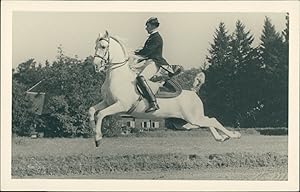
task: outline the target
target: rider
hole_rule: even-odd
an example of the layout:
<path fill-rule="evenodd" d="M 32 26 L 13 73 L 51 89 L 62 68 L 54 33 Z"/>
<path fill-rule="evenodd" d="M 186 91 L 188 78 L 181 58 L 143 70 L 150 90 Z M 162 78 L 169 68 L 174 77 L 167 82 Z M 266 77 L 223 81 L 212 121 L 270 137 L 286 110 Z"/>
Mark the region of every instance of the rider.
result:
<path fill-rule="evenodd" d="M 146 31 L 148 32 L 149 36 L 145 43 L 143 48 L 135 51 L 135 54 L 140 56 L 144 58 L 138 61 L 139 62 L 140 62 L 144 60 L 147 60 L 145 65 L 146 65 L 145 69 L 143 71 L 141 76 L 141 74 L 137 77 L 137 81 L 145 97 L 148 100 L 149 104 L 149 108 L 144 112 L 151 112 L 159 109 L 159 107 L 156 101 L 156 99 L 154 95 L 147 82 L 147 81 L 152 76 L 156 74 L 160 67 L 161 67 L 168 71 L 169 65 L 166 60 L 162 57 L 163 41 L 158 31 L 159 23 L 157 18 L 153 17 L 152 17 L 147 20 L 146 25 Z M 151 63 L 152 60 L 155 64 L 155 68 Z M 147 77 L 146 73 L 150 74 L 151 75 Z M 147 79 L 147 80 L 144 77 L 145 75 Z"/>

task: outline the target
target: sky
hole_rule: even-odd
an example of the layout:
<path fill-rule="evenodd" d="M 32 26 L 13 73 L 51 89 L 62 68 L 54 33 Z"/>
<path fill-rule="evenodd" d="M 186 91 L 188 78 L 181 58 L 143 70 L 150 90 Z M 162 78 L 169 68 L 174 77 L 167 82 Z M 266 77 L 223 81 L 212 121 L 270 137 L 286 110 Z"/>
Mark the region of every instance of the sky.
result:
<path fill-rule="evenodd" d="M 212 42 L 214 33 L 220 22 L 224 22 L 227 29 L 231 34 L 234 30 L 236 21 L 240 19 L 246 27 L 254 36 L 254 45 L 258 45 L 260 41 L 259 39 L 262 31 L 265 17 L 268 16 L 278 32 L 285 29 L 285 13 L 236 13 L 188 12 L 184 13 L 180 12 L 82 12 L 23 12 L 19 11 L 13 13 L 12 29 L 13 41 L 12 39 L 13 53 L 13 69 L 19 64 L 33 57 L 38 62 L 43 64 L 46 60 L 53 61 L 57 53 L 57 47 L 61 45 L 66 55 L 72 57 L 76 55 L 82 59 L 94 54 L 95 41 L 99 33 L 103 33 L 106 29 L 110 34 L 121 38 L 129 50 L 133 50 L 142 47 L 148 35 L 145 29 L 145 23 L 148 18 L 153 16 L 158 18 L 161 24 L 159 30 L 164 42 L 163 55 L 170 64 L 174 64 L 181 65 L 185 68 L 199 67 L 204 62 L 209 49 Z"/>

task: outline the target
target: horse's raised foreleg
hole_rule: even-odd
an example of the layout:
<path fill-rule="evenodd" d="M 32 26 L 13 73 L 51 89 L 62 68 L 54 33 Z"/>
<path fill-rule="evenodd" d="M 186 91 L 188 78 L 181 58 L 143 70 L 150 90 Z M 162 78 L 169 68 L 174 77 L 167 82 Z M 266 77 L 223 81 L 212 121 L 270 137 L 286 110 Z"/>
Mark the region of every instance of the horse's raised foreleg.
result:
<path fill-rule="evenodd" d="M 120 102 L 117 102 L 107 107 L 100 111 L 99 112 L 97 115 L 97 120 L 95 131 L 95 140 L 96 146 L 97 148 L 100 144 L 100 141 L 102 138 L 101 128 L 102 124 L 102 120 L 107 116 L 119 113 L 124 111 L 124 109 Z"/>
<path fill-rule="evenodd" d="M 96 131 L 95 128 L 96 128 L 95 121 L 95 113 L 100 110 L 102 110 L 108 106 L 104 100 L 99 103 L 91 107 L 90 107 L 88 112 L 89 114 L 89 123 L 90 127 L 94 132 Z"/>

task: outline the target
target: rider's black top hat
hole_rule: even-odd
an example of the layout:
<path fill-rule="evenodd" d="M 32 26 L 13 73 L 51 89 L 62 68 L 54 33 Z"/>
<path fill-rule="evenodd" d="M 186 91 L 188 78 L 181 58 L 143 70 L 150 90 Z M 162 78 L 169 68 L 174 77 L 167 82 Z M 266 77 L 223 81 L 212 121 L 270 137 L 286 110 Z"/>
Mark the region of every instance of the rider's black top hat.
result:
<path fill-rule="evenodd" d="M 158 27 L 160 23 L 159 22 L 157 18 L 156 17 L 152 17 L 148 19 L 146 23 L 147 24 L 148 23 L 156 26 L 157 27 Z"/>

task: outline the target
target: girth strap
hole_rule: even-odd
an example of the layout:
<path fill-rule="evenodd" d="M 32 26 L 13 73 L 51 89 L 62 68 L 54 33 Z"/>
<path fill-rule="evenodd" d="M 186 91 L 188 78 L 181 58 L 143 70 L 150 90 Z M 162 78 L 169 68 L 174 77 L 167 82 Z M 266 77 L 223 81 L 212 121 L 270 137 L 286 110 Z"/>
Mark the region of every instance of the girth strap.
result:
<path fill-rule="evenodd" d="M 141 94 L 137 100 L 126 113 L 129 114 L 130 114 L 135 110 L 139 103 L 143 98 Z"/>

